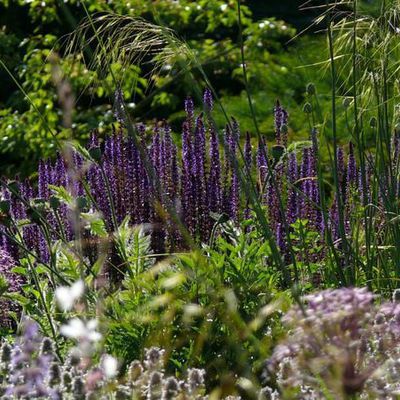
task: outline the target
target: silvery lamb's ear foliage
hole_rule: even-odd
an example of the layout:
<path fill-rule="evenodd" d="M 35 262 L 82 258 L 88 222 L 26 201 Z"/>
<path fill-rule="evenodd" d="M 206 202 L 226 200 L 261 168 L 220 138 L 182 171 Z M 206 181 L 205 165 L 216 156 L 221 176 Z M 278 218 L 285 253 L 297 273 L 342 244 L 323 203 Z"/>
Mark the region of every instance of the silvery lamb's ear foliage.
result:
<path fill-rule="evenodd" d="M 1 345 L 0 352 L 0 362 L 4 367 L 8 366 L 9 363 L 11 359 L 11 353 L 12 349 L 9 343 L 5 342 Z"/>
<path fill-rule="evenodd" d="M 45 337 L 42 341 L 40 347 L 40 354 L 52 357 L 54 357 L 55 352 L 53 340 L 47 337 Z"/>
<path fill-rule="evenodd" d="M 157 371 L 151 371 L 150 376 L 148 384 L 146 391 L 147 391 L 147 399 L 150 400 L 154 400 L 161 399 L 162 395 L 162 389 L 163 375 L 161 372 Z"/>
<path fill-rule="evenodd" d="M 162 398 L 166 400 L 172 399 L 176 397 L 178 395 L 179 389 L 179 383 L 176 378 L 172 377 L 168 377 L 164 382 Z"/>
<path fill-rule="evenodd" d="M 50 369 L 48 379 L 49 384 L 51 387 L 59 385 L 61 382 L 61 370 L 59 365 L 55 362 L 53 362 L 50 367 Z"/>
<path fill-rule="evenodd" d="M 193 368 L 188 370 L 188 376 L 187 380 L 188 384 L 188 390 L 191 395 L 194 395 L 201 392 L 204 388 L 204 379 L 205 371 L 200 369 Z"/>
<path fill-rule="evenodd" d="M 138 361 L 136 360 L 132 362 L 129 367 L 128 370 L 127 378 L 129 382 L 134 382 L 138 380 L 141 375 L 142 375 L 144 370 L 142 364 Z"/>
<path fill-rule="evenodd" d="M 72 382 L 72 393 L 75 399 L 78 400 L 84 400 L 86 396 L 85 395 L 85 386 L 82 377 L 78 376 L 74 378 Z"/>
<path fill-rule="evenodd" d="M 64 371 L 62 374 L 62 384 L 61 386 L 63 391 L 67 392 L 71 391 L 72 387 L 72 379 L 71 375 L 68 371 Z"/>
<path fill-rule="evenodd" d="M 392 300 L 394 302 L 400 302 L 400 289 L 396 289 L 393 291 Z"/>
<path fill-rule="evenodd" d="M 145 359 L 144 364 L 146 368 L 146 369 L 151 370 L 161 369 L 163 365 L 163 358 L 165 351 L 162 349 L 156 347 L 152 347 L 152 348 L 146 350 L 145 353 Z"/>

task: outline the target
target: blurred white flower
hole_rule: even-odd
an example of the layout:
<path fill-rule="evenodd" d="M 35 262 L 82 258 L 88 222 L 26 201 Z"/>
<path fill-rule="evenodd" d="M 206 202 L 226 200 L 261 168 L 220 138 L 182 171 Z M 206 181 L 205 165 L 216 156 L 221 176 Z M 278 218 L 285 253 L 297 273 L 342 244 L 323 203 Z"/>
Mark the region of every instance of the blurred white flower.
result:
<path fill-rule="evenodd" d="M 97 325 L 98 325 L 97 320 L 93 319 L 85 323 L 81 319 L 77 318 L 72 318 L 66 325 L 62 325 L 60 329 L 60 333 L 66 337 L 78 340 L 93 342 L 99 341 L 103 337 L 100 333 L 96 331 Z"/>
<path fill-rule="evenodd" d="M 116 359 L 110 355 L 106 354 L 102 357 L 102 361 L 101 364 L 104 374 L 107 378 L 112 378 L 116 376 L 118 372 L 118 363 Z"/>
<path fill-rule="evenodd" d="M 58 287 L 55 292 L 56 300 L 60 308 L 64 311 L 71 310 L 76 300 L 80 298 L 84 292 L 84 282 L 81 280 L 76 281 L 71 287 L 65 286 Z"/>
<path fill-rule="evenodd" d="M 228 4 L 222 4 L 220 7 L 221 11 L 223 12 L 228 8 Z"/>

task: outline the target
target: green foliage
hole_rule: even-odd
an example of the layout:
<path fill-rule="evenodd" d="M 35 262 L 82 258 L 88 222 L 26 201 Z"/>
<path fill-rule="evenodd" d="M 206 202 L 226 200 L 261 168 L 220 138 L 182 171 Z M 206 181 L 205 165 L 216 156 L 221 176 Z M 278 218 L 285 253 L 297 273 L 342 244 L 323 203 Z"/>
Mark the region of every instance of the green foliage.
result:
<path fill-rule="evenodd" d="M 23 175 L 29 175 L 40 158 L 52 156 L 57 146 L 53 134 L 61 141 L 72 138 L 83 141 L 87 139 L 91 129 L 108 130 L 114 121 L 112 111 L 113 95 L 117 85 L 122 87 L 124 97 L 133 118 L 139 120 L 166 117 L 181 109 L 182 97 L 195 93 L 191 78 L 186 69 L 190 68 L 177 52 L 170 60 L 157 70 L 149 63 L 128 63 L 123 59 L 130 58 L 128 48 L 120 48 L 117 43 L 112 43 L 105 62 L 92 54 L 93 47 L 83 44 L 84 48 L 73 47 L 68 53 L 65 48 L 70 38 L 61 36 L 76 29 L 81 19 L 87 17 L 85 9 L 77 0 L 67 2 L 47 1 L 45 8 L 40 1 L 19 1 L 16 5 L 0 0 L 0 6 L 10 18 L 25 22 L 25 26 L 6 24 L 0 33 L 1 60 L 14 77 L 10 77 L 5 69 L 1 68 L 0 76 L 9 90 L 0 96 L 0 110 L 1 152 L 4 162 L 0 166 L 0 173 L 10 175 L 17 171 Z M 240 54 L 237 45 L 237 17 L 236 0 L 173 1 L 160 0 L 156 3 L 134 0 L 129 2 L 121 1 L 109 2 L 85 1 L 87 13 L 106 12 L 118 13 L 128 17 L 143 17 L 150 21 L 175 30 L 178 38 L 183 39 L 192 50 L 195 57 L 223 97 L 225 103 L 235 109 L 243 109 L 238 93 L 243 87 L 242 79 L 237 69 L 240 63 Z M 291 38 L 295 31 L 286 23 L 270 18 L 253 21 L 249 5 L 242 8 L 246 50 L 249 54 L 251 80 L 258 89 L 266 83 L 273 90 L 267 94 L 260 92 L 259 98 L 270 97 L 272 106 L 275 97 L 284 95 L 289 100 L 284 91 L 277 91 L 270 84 L 271 79 L 276 82 L 285 81 L 287 72 L 293 66 L 283 66 L 282 44 Z M 63 105 L 58 73 L 76 95 L 72 112 L 73 122 L 71 127 L 63 126 L 63 115 L 66 111 Z M 260 119 L 270 118 L 271 107 L 260 109 Z M 244 117 L 244 125 L 250 129 L 250 119 L 248 113 Z M 13 79 L 17 80 L 25 92 L 25 96 L 16 86 Z M 176 114 L 176 123 L 180 125 L 180 115 Z M 198 73 L 194 68 L 191 72 L 198 79 Z M 61 59 L 54 59 L 55 52 L 60 55 Z M 90 31 L 91 38 L 96 40 L 96 35 Z"/>
<path fill-rule="evenodd" d="M 24 278 L 21 293 L 8 293 L 5 280 L 0 275 L 0 296 L 18 305 L 22 313 L 36 318 L 45 333 L 53 337 L 63 353 L 71 344 L 60 337 L 56 328 L 71 317 L 97 318 L 101 321 L 106 349 L 127 363 L 140 356 L 146 346 L 156 345 L 167 349 L 168 368 L 180 374 L 188 365 L 204 367 L 209 377 L 209 386 L 250 381 L 259 386 L 261 365 L 285 333 L 279 318 L 293 299 L 300 304 L 300 294 L 320 288 L 346 284 L 367 285 L 383 294 L 391 292 L 400 276 L 398 174 L 391 175 L 386 172 L 391 159 L 391 134 L 399 119 L 397 102 L 398 38 L 391 28 L 382 29 L 381 17 L 375 19 L 374 10 L 362 7 L 371 14 L 366 18 L 332 21 L 330 12 L 326 14 L 329 35 L 334 35 L 330 53 L 321 41 L 305 38 L 295 46 L 285 44 L 296 32 L 285 22 L 272 18 L 253 21 L 250 9 L 244 8 L 244 45 L 248 63 L 249 92 L 252 96 L 261 133 L 273 140 L 271 111 L 277 94 L 293 110 L 305 102 L 304 112 L 294 112 L 290 120 L 290 136 L 298 141 L 277 155 L 275 161 L 310 144 L 305 141 L 312 126 L 318 129 L 322 156 L 317 163 L 319 186 L 326 197 L 343 192 L 337 183 L 335 158 L 337 143 L 351 136 L 356 144 L 358 165 L 372 168 L 371 199 L 365 200 L 352 188 L 345 194 L 353 200 L 348 202 L 349 224 L 334 244 L 311 229 L 307 220 L 299 220 L 288 227 L 293 264 L 284 264 L 297 279 L 295 287 L 282 289 L 283 270 L 277 269 L 272 246 L 266 239 L 255 214 L 241 225 L 222 220 L 215 224 L 211 240 L 185 252 L 170 254 L 152 254 L 150 234 L 145 226 L 132 226 L 127 217 L 109 234 L 102 216 L 89 207 L 90 199 L 85 197 L 74 198 L 67 188 L 51 186 L 52 196 L 48 201 L 33 200 L 28 218 L 10 222 L 14 240 L 22 255 L 13 272 Z M 243 130 L 255 129 L 248 110 L 239 50 L 236 45 L 237 19 L 235 1 L 145 1 L 107 3 L 96 1 L 85 2 L 88 12 L 111 11 L 128 15 L 122 19 L 114 14 L 102 14 L 101 18 L 87 20 L 80 33 L 88 35 L 93 21 L 109 43 L 104 43 L 92 32 L 90 46 L 84 41 L 73 41 L 68 51 L 48 32 L 53 24 L 62 22 L 70 7 L 79 8 L 77 0 L 61 6 L 56 2 L 19 1 L 37 27 L 22 44 L 23 55 L 10 52 L 22 37 L 5 29 L 0 32 L 0 48 L 4 53 L 3 63 L 8 65 L 22 89 L 1 98 L 3 108 L 0 112 L 1 152 L 6 158 L 5 172 L 13 173 L 18 162 L 24 176 L 37 157 L 52 156 L 58 144 L 54 138 L 82 140 L 94 127 L 106 132 L 113 123 L 112 100 L 116 86 L 120 85 L 133 117 L 153 117 L 175 112 L 183 94 L 194 93 L 202 71 L 214 81 L 228 113 L 237 116 Z M 155 30 L 166 51 L 156 53 L 151 66 L 131 60 L 149 61 L 148 56 L 134 52 L 151 48 L 129 47 L 132 32 L 140 35 L 139 26 Z M 39 263 L 35 254 L 26 249 L 23 231 L 34 220 L 47 240 L 50 255 L 48 263 Z M 55 288 L 69 286 L 78 279 L 85 283 L 85 295 L 68 314 L 55 305 Z M 45 216 L 57 217 L 57 212 L 65 205 L 76 223 L 77 239 L 67 241 L 62 227 L 51 234 Z M 73 125 L 67 127 L 62 116 L 68 111 L 60 89 L 66 83 L 77 96 Z M 86 163 L 95 162 L 95 154 L 76 144 Z M 122 21 L 123 27 L 113 37 L 109 30 Z M 7 216 L 10 203 L 1 202 L 1 211 Z M 100 256 L 95 260 L 89 246 L 97 246 Z M 217 115 L 216 123 L 221 126 L 226 122 L 223 115 Z M 351 51 L 354 64 L 342 61 Z M 304 65 L 313 64 L 310 68 L 298 68 L 298 58 Z M 175 113 L 172 122 L 179 123 L 182 115 Z M 148 17 L 151 24 L 130 16 Z M 179 31 L 175 36 L 165 25 Z M 391 21 L 394 13 L 383 13 Z M 135 44 L 144 45 L 142 36 Z M 322 238 L 329 244 L 322 249 Z M 51 49 L 62 55 L 59 60 Z M 2 7 L 11 6 L 3 0 Z M 376 148 L 370 151 L 374 139 Z"/>
<path fill-rule="evenodd" d="M 255 231 L 246 234 L 229 226 L 224 226 L 222 235 L 218 237 L 212 248 L 206 246 L 203 250 L 166 258 L 140 274 L 129 274 L 129 269 L 137 271 L 135 259 L 128 263 L 122 290 L 106 299 L 106 316 L 110 329 L 109 334 L 112 340 L 106 342 L 111 352 L 123 356 L 126 362 L 139 355 L 144 346 L 157 345 L 166 348 L 172 358 L 170 368 L 180 370 L 186 365 L 205 366 L 214 382 L 226 379 L 232 371 L 240 375 L 253 376 L 248 363 L 250 358 L 262 360 L 274 338 L 264 336 L 268 325 L 277 327 L 276 335 L 279 331 L 279 325 L 271 315 L 287 303 L 286 295 L 277 293 L 277 274 L 267 266 L 270 253 L 268 245 L 262 242 Z"/>

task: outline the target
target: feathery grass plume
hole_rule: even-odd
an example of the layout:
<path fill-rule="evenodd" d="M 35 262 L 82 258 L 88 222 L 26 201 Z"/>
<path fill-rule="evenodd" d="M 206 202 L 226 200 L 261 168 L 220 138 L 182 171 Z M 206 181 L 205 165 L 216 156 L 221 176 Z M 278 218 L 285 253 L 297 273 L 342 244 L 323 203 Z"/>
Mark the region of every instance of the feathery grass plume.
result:
<path fill-rule="evenodd" d="M 94 49 L 90 59 L 87 63 L 88 68 L 97 71 L 99 78 L 112 71 L 111 66 L 115 63 L 121 64 L 123 70 L 133 65 L 140 65 L 145 62 L 153 65 L 150 75 L 161 69 L 163 65 L 175 65 L 178 60 L 184 62 L 187 69 L 194 58 L 189 48 L 171 29 L 154 24 L 138 17 L 124 16 L 111 13 L 100 13 L 84 20 L 68 38 L 66 52 L 80 57 L 81 61 L 87 60 L 85 53 L 89 48 Z M 122 93 L 118 90 L 116 94 L 115 111 L 118 115 L 118 120 L 126 120 L 121 111 L 124 103 L 120 101 Z"/>

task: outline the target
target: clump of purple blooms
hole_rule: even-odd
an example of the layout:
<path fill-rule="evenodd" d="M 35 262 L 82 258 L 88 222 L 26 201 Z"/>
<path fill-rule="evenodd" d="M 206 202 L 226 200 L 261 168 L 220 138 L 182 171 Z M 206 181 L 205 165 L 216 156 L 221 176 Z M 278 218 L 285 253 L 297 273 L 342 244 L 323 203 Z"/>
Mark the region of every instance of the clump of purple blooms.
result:
<path fill-rule="evenodd" d="M 38 398 L 60 398 L 60 393 L 48 383 L 52 378 L 51 374 L 52 368 L 52 363 L 55 359 L 53 345 L 50 339 L 43 339 L 39 334 L 39 328 L 37 324 L 31 320 L 26 319 L 23 324 L 23 332 L 22 336 L 17 338 L 16 342 L 11 347 L 6 341 L 1 348 L 1 358 L 0 363 L 1 374 L 3 378 L 0 388 L 2 398 Z"/>
<path fill-rule="evenodd" d="M 274 110 L 276 139 L 277 146 L 268 147 L 263 136 L 254 151 L 250 133 L 246 134 L 244 141 L 244 161 L 239 158 L 239 148 L 242 138 L 238 122 L 234 118 L 220 132 L 212 119 L 213 100 L 210 90 L 204 92 L 204 112 L 196 116 L 192 99 L 185 100 L 186 117 L 182 125 L 181 138 L 175 138 L 167 122 L 159 122 L 152 130 L 141 124 L 136 126 L 137 136 L 133 138 L 124 134 L 124 126 L 102 141 L 94 131 L 87 148 L 91 157 L 90 163 L 82 154 L 75 152 L 66 157 L 59 154 L 54 162 L 42 161 L 39 166 L 37 188 L 30 181 L 18 182 L 16 188 L 18 195 L 13 194 L 6 188 L 2 189 L 3 200 L 10 203 L 10 216 L 15 220 L 30 220 L 22 229 L 25 246 L 46 263 L 49 259 L 49 241 L 62 238 L 69 241 L 74 238 L 76 227 L 68 207 L 55 201 L 50 185 L 65 187 L 78 200 L 81 210 L 97 210 L 103 215 L 107 229 L 111 234 L 128 215 L 132 224 L 146 224 L 152 228 L 152 246 L 156 253 L 187 247 L 187 242 L 181 228 L 185 227 L 189 235 L 199 242 L 208 242 L 217 215 L 225 214 L 236 224 L 252 217 L 252 204 L 240 184 L 240 176 L 257 178 L 260 199 L 265 205 L 270 226 L 285 260 L 290 262 L 286 227 L 299 220 L 305 221 L 307 229 L 318 232 L 322 244 L 329 229 L 333 242 L 340 238 L 338 204 L 338 196 L 334 198 L 330 211 L 324 217 L 321 208 L 318 168 L 319 160 L 317 131 L 312 129 L 310 144 L 297 151 L 289 151 L 287 146 L 288 114 L 278 101 Z M 350 234 L 350 222 L 355 203 L 353 194 L 360 190 L 360 171 L 356 164 L 353 145 L 350 145 L 347 166 L 343 149 L 338 148 L 338 182 L 341 201 L 344 211 L 346 234 Z M 18 250 L 10 239 L 13 231 L 9 228 L 1 228 L 10 235 L 0 235 L 3 248 L 18 258 Z M 44 232 L 40 225 L 44 220 L 52 228 Z"/>
<path fill-rule="evenodd" d="M 41 336 L 38 325 L 33 320 L 25 320 L 22 334 L 12 345 L 6 342 L 2 344 L 0 354 L 0 398 L 5 399 L 74 399 L 78 400 L 106 398 L 127 399 L 204 399 L 208 398 L 205 392 L 205 374 L 203 370 L 194 368 L 188 370 L 186 378 L 180 380 L 172 376 L 167 376 L 164 371 L 164 351 L 155 347 L 145 350 L 145 358 L 143 362 L 137 361 L 132 362 L 125 375 L 118 377 L 107 376 L 107 372 L 101 361 L 98 366 L 86 368 L 77 354 L 72 351 L 65 360 L 61 361 L 55 350 L 53 342 L 48 338 Z"/>
<path fill-rule="evenodd" d="M 0 275 L 4 280 L 4 282 L 7 286 L 7 291 L 12 293 L 15 292 L 19 292 L 23 283 L 23 278 L 11 270 L 16 266 L 14 260 L 6 250 L 0 248 Z M 18 307 L 13 301 L 4 298 L 0 298 L 0 323 L 5 327 L 11 327 L 13 321 L 10 317 L 10 312 L 18 312 Z"/>
<path fill-rule="evenodd" d="M 270 384 L 275 381 L 275 385 L 283 392 L 297 393 L 302 398 L 325 398 L 326 394 L 338 399 L 354 398 L 355 395 L 365 398 L 383 399 L 394 398 L 400 393 L 400 361 L 400 311 L 399 294 L 397 290 L 391 303 L 376 304 L 374 295 L 365 288 L 342 288 L 322 291 L 304 297 L 301 304 L 294 306 L 283 318 L 283 322 L 289 330 L 287 338 L 275 348 L 273 354 L 266 364 L 265 375 Z"/>

